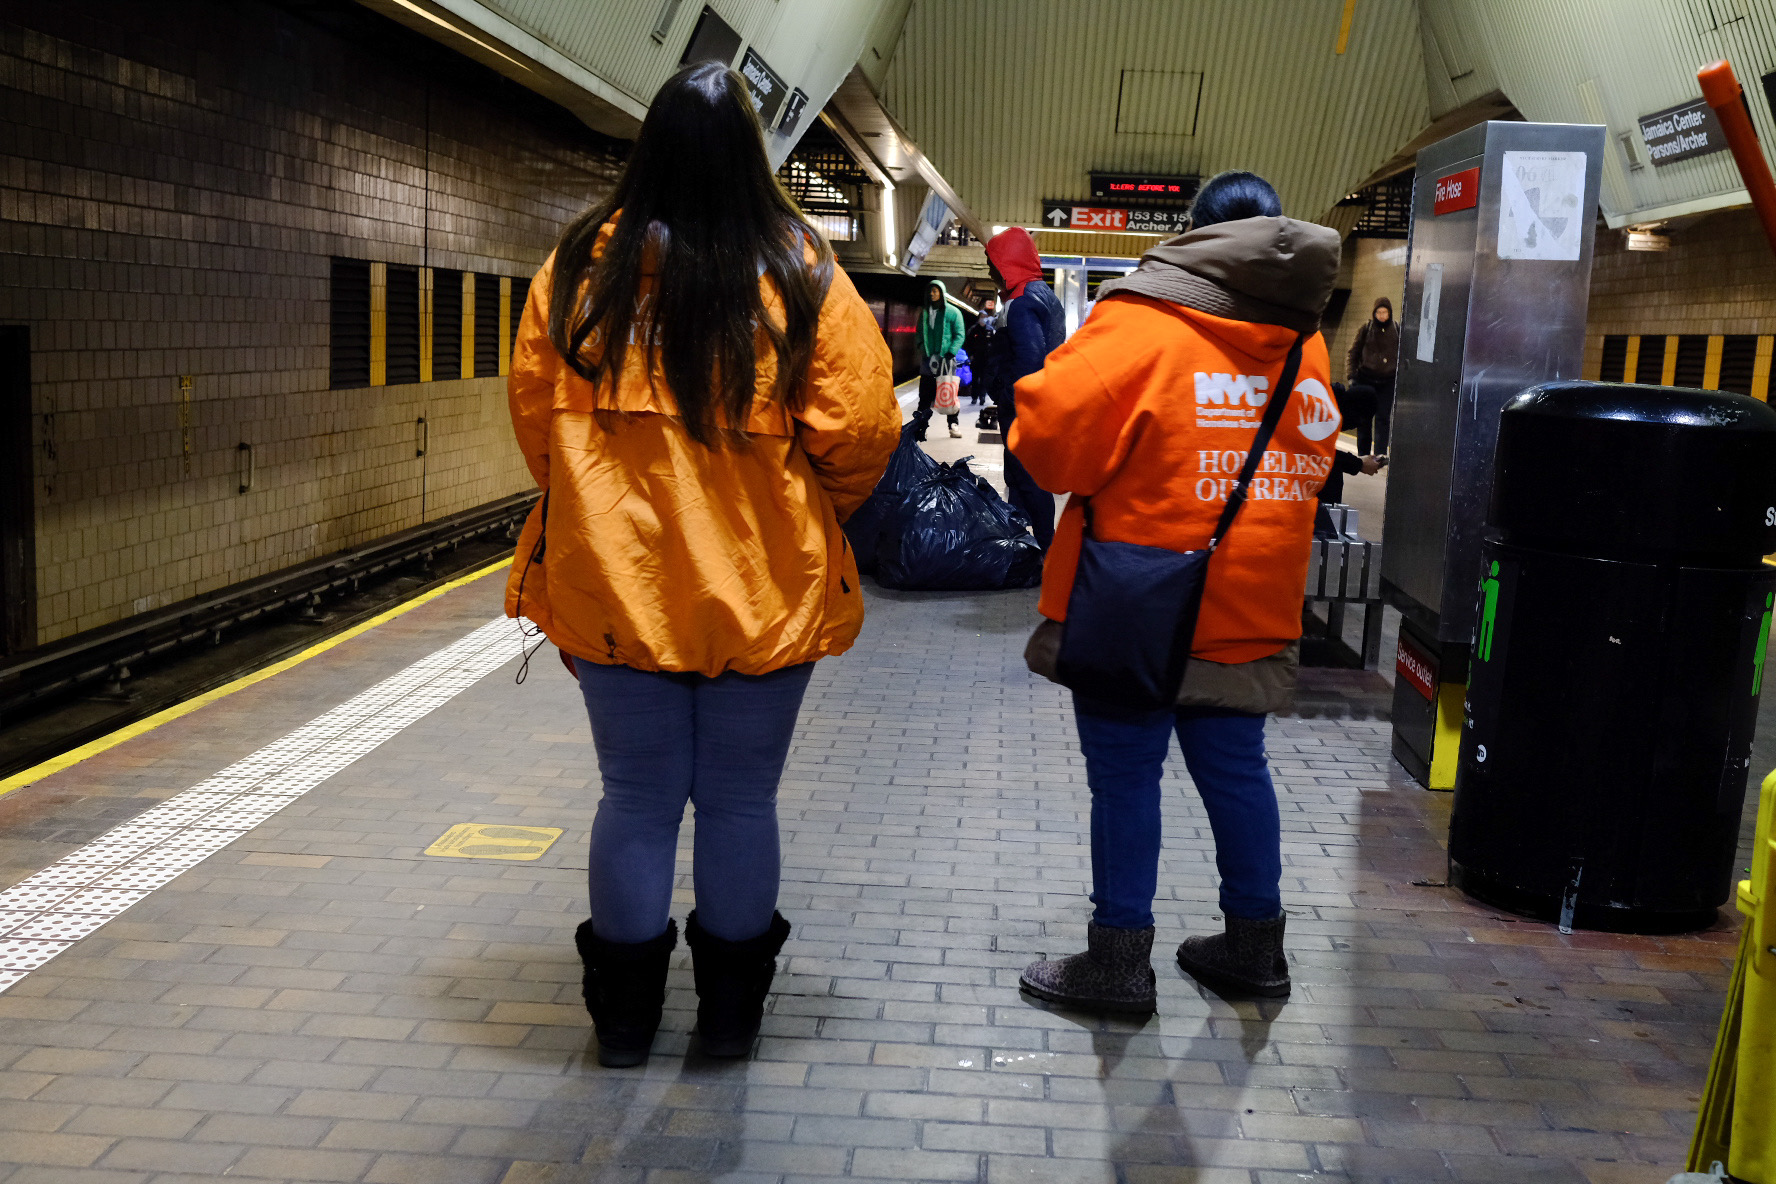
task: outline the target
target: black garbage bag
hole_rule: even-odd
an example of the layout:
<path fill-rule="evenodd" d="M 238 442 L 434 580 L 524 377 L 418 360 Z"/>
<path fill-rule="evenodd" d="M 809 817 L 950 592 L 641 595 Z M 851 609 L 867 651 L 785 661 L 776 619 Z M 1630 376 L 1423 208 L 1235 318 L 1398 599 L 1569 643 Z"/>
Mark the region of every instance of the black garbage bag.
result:
<path fill-rule="evenodd" d="M 907 590 L 990 590 L 1033 587 L 1040 583 L 1043 556 L 1025 518 L 1004 501 L 988 482 L 974 474 L 965 459 L 943 466 L 902 497 L 897 531 L 883 533 L 878 554 L 878 581 L 885 587 Z"/>
<path fill-rule="evenodd" d="M 897 529 L 900 507 L 906 493 L 939 471 L 941 465 L 920 447 L 914 437 L 913 425 L 909 423 L 903 429 L 899 443 L 873 493 L 845 523 L 843 529 L 856 556 L 860 572 L 874 575 L 877 570 L 879 550 L 884 530 Z"/>

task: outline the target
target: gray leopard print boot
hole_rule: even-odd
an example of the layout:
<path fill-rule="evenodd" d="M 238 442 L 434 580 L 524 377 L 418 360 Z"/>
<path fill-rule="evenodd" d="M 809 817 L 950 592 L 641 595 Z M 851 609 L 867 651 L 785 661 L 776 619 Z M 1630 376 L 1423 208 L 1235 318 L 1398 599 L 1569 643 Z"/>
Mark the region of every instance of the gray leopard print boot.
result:
<path fill-rule="evenodd" d="M 1285 913 L 1263 922 L 1226 915 L 1224 934 L 1187 938 L 1177 950 L 1178 966 L 1204 984 L 1224 993 L 1276 999 L 1290 995 L 1291 983 L 1284 947 Z"/>
<path fill-rule="evenodd" d="M 1019 983 L 1024 990 L 1045 1001 L 1082 1010 L 1147 1015 L 1156 1010 L 1156 978 L 1150 962 L 1154 927 L 1136 930 L 1107 927 L 1088 923 L 1088 951 L 1057 960 L 1035 961 L 1024 970 Z"/>

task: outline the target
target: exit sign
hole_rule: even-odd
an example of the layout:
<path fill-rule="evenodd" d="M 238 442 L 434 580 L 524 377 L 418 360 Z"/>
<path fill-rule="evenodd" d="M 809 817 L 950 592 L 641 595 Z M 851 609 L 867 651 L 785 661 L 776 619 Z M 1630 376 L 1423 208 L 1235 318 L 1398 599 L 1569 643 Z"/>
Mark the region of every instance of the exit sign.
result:
<path fill-rule="evenodd" d="M 1159 175 L 1091 172 L 1091 197 L 1101 199 L 1160 201 L 1184 203 L 1193 198 L 1200 184 L 1200 178 L 1193 175 Z"/>

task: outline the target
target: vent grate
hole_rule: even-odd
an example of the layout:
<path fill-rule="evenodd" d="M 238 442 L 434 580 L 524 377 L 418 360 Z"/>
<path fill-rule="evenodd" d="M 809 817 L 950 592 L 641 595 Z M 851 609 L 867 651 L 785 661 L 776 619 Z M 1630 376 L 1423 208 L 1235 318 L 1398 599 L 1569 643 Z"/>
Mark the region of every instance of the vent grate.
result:
<path fill-rule="evenodd" d="M 462 377 L 462 302 L 463 288 L 462 271 L 436 268 L 433 275 L 432 377 L 434 381 L 458 379 Z"/>
<path fill-rule="evenodd" d="M 498 375 L 499 333 L 500 276 L 477 272 L 475 285 L 474 378 Z"/>
<path fill-rule="evenodd" d="M 330 288 L 330 348 L 329 355 L 330 387 L 335 390 L 368 387 L 370 382 L 370 264 L 363 260 L 332 258 L 331 263 Z"/>
<path fill-rule="evenodd" d="M 419 273 L 416 267 L 389 265 L 387 269 L 387 360 L 386 383 L 391 386 L 420 382 L 420 344 Z"/>

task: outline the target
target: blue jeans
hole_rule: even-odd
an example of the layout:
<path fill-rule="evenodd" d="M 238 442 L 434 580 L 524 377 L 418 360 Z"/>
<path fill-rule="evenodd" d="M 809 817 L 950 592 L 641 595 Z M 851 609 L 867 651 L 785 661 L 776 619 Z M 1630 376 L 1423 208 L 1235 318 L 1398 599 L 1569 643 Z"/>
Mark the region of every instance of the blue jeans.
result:
<path fill-rule="evenodd" d="M 1107 927 L 1141 929 L 1152 926 L 1161 839 L 1161 776 L 1175 730 L 1187 767 L 1208 812 L 1220 878 L 1220 908 L 1228 915 L 1264 921 L 1281 914 L 1280 816 L 1263 744 L 1264 716 L 1206 708 L 1183 708 L 1175 711 L 1133 712 L 1075 697 L 1075 713 L 1092 798 L 1091 827 L 1094 921 Z"/>
<path fill-rule="evenodd" d="M 715 678 L 694 674 L 648 672 L 575 660 L 604 786 L 591 832 L 589 878 L 590 912 L 594 931 L 606 940 L 631 944 L 656 938 L 667 926 L 676 871 L 677 835 L 687 800 L 695 810 L 693 880 L 699 924 L 716 937 L 740 942 L 766 932 L 775 911 L 781 875 L 776 795 L 813 663 L 755 676 L 727 673 Z"/>
<path fill-rule="evenodd" d="M 1033 536 L 1045 552 L 1053 540 L 1055 525 L 1055 495 L 1041 489 L 1016 456 L 1006 447 L 1004 454 L 1004 471 L 1009 503 L 1030 521 Z M 1002 396 L 998 404 L 1001 430 L 1007 443 L 1016 417 L 1015 403 L 1009 393 Z"/>

